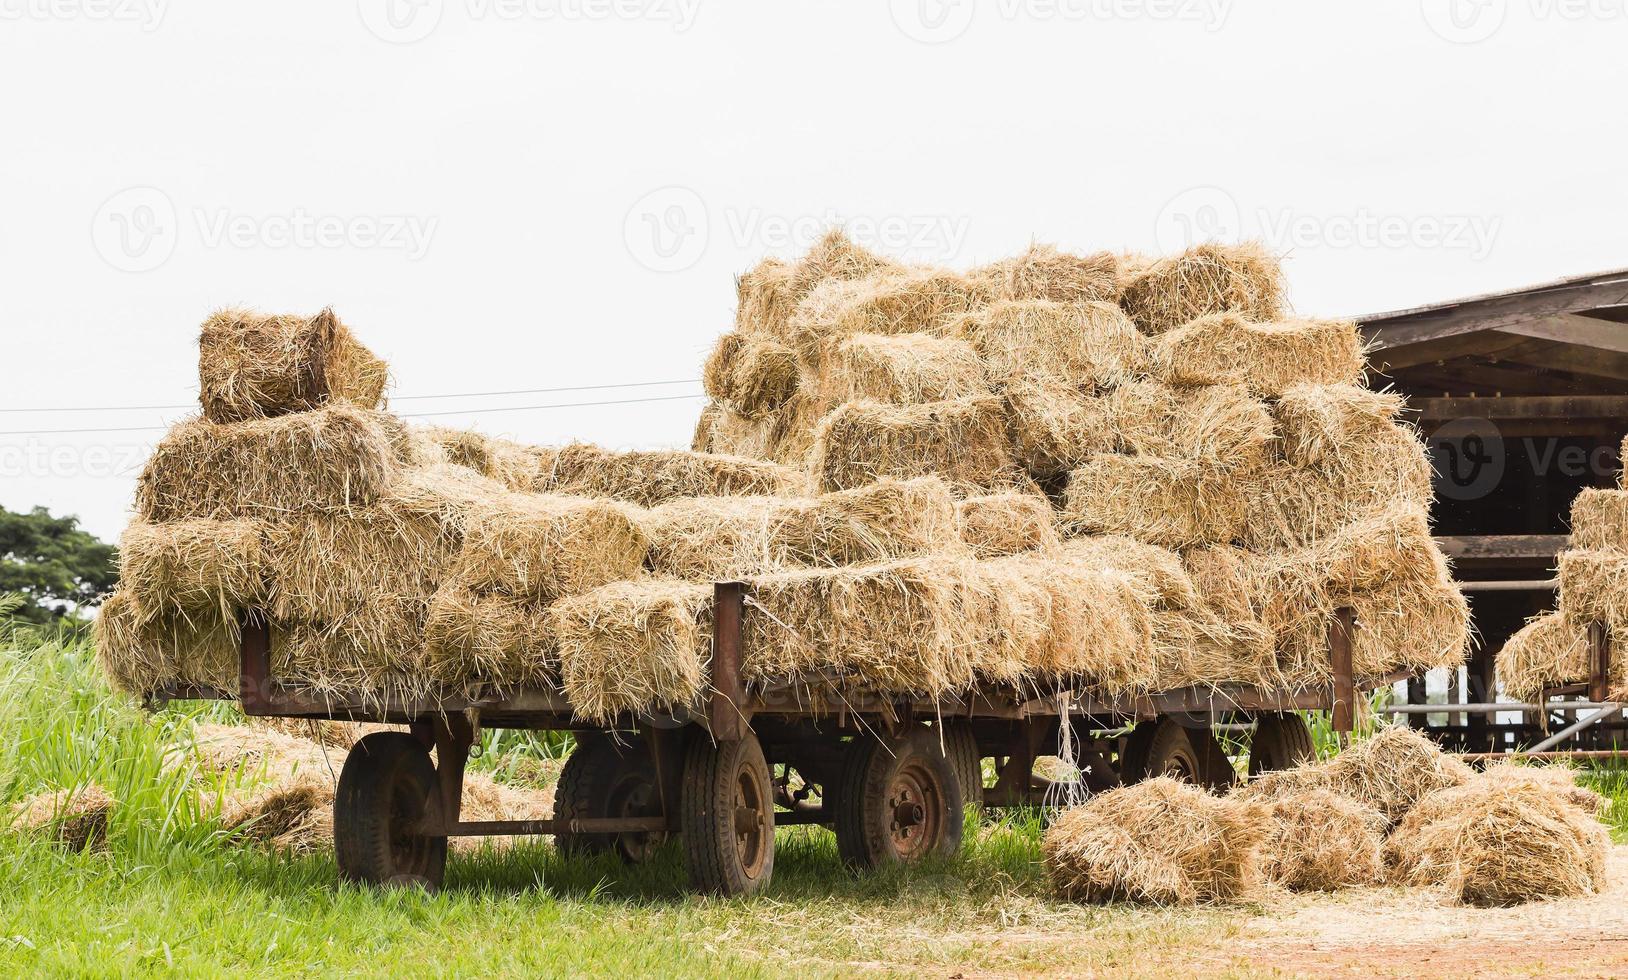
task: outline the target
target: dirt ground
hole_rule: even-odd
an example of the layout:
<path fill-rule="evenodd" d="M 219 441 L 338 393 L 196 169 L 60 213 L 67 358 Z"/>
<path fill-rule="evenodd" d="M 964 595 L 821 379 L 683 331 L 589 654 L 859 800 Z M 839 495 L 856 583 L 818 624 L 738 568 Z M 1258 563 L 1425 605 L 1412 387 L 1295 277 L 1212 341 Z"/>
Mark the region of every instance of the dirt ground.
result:
<path fill-rule="evenodd" d="M 1226 962 L 1229 966 L 1281 971 L 1287 975 L 1352 976 L 1514 977 L 1537 976 L 1628 977 L 1628 844 L 1612 849 L 1605 892 L 1585 898 L 1533 903 L 1506 909 L 1480 909 L 1448 904 L 1437 894 L 1419 889 L 1360 889 L 1323 896 L 1293 896 L 1275 900 L 1244 922 Z"/>

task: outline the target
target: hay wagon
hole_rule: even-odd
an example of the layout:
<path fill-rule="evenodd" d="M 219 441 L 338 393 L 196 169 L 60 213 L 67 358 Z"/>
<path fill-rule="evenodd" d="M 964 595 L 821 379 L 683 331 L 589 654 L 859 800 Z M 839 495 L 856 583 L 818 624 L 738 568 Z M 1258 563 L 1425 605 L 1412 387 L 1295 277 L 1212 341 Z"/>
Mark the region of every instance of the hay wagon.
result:
<path fill-rule="evenodd" d="M 697 890 L 729 895 L 753 892 L 771 879 L 776 826 L 821 825 L 834 829 L 842 858 L 855 868 L 873 868 L 956 851 L 960 844 L 963 805 L 1002 807 L 1038 804 L 1061 787 L 1035 774 L 1035 760 L 1071 742 L 1086 793 L 1164 773 L 1214 787 L 1232 782 L 1234 771 L 1212 725 L 1251 729 L 1250 772 L 1284 768 L 1311 755 L 1311 733 L 1297 710 L 1329 710 L 1336 731 L 1350 732 L 1359 693 L 1400 679 L 1353 677 L 1351 612 L 1339 609 L 1327 632 L 1333 683 L 1319 690 L 1277 691 L 1233 685 L 1163 691 L 1107 701 L 1075 691 L 974 690 L 959 697 L 920 701 L 835 692 L 814 677 L 749 691 L 740 681 L 744 584 L 716 583 L 710 702 L 692 709 L 627 717 L 609 726 L 584 724 L 558 691 L 526 688 L 475 699 L 405 700 L 374 695 L 348 700 L 318 699 L 270 675 L 270 629 L 256 612 L 243 615 L 238 698 L 246 715 L 381 722 L 408 726 L 365 736 L 350 752 L 340 776 L 334 814 L 336 857 L 345 878 L 370 884 L 440 884 L 450 837 L 552 835 L 567 853 L 613 853 L 637 863 L 672 836 L 681 839 L 690 880 Z M 553 816 L 474 822 L 460 818 L 465 763 L 482 727 L 574 732 L 577 745 L 561 773 Z M 161 699 L 231 699 L 231 692 L 186 686 L 160 692 Z M 985 787 L 984 759 L 993 759 L 994 785 Z"/>

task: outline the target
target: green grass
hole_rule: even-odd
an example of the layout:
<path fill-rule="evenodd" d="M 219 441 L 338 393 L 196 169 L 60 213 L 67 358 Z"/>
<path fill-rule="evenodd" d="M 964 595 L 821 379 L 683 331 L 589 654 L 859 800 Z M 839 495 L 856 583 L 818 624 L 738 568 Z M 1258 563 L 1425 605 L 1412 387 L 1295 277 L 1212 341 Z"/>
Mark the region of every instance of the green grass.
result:
<path fill-rule="evenodd" d="M 910 974 L 971 972 L 1186 973 L 1199 954 L 1211 972 L 1252 975 L 1252 968 L 1226 953 L 1252 909 L 1164 910 L 1126 906 L 1084 909 L 1049 899 L 1038 863 L 1039 819 L 1033 812 L 968 823 L 964 852 L 952 860 L 860 877 L 841 869 L 830 833 L 810 827 L 780 830 L 774 884 L 765 894 L 737 901 L 689 895 L 676 848 L 646 866 L 630 868 L 613 859 L 562 859 L 543 843 L 454 854 L 441 893 L 383 892 L 340 885 L 330 856 L 281 856 L 235 842 L 221 831 L 215 799 L 225 780 L 189 762 L 190 730 L 198 720 L 231 721 L 236 712 L 221 705 L 181 705 L 151 715 L 106 688 L 81 638 L 0 633 L 0 801 L 7 805 L 40 791 L 98 782 L 119 800 L 104 848 L 77 853 L 19 834 L 0 834 L 0 974 L 108 976 L 152 973 L 191 975 L 424 974 L 557 975 L 849 975 L 858 971 Z M 503 732 L 489 734 L 477 766 L 505 778 L 531 778 L 569 747 L 559 739 Z M 1610 770 L 1590 777 L 1616 798 L 1628 798 L 1628 771 Z"/>

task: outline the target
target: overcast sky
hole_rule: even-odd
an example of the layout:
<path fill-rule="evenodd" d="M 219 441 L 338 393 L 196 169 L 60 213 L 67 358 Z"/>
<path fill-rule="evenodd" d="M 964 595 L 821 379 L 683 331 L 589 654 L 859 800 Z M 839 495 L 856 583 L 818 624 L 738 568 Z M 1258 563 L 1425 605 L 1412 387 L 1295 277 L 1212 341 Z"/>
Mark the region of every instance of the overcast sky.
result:
<path fill-rule="evenodd" d="M 1296 307 L 1317 315 L 1373 312 L 1626 265 L 1625 0 L 1404 0 L 1383 4 L 1178 0 L 904 0 L 843 3 L 695 0 L 336 0 L 252 4 L 175 0 L 0 0 L 0 313 L 6 382 L 0 428 L 0 505 L 75 513 L 105 538 L 124 526 L 136 470 L 158 431 L 30 434 L 42 430 L 160 426 L 183 411 L 12 411 L 115 406 L 175 406 L 194 400 L 196 324 L 221 304 L 308 313 L 329 304 L 393 365 L 400 412 L 430 412 L 693 394 L 693 385 L 435 400 L 413 396 L 688 380 L 734 308 L 733 276 L 767 253 L 794 255 L 827 223 L 845 223 L 861 241 L 905 257 L 963 266 L 1012 253 L 1034 238 L 1074 249 L 1175 249 L 1196 238 L 1261 237 L 1285 255 Z M 439 420 L 538 443 L 583 438 L 618 446 L 686 446 L 701 401 L 688 400 L 452 415 Z"/>

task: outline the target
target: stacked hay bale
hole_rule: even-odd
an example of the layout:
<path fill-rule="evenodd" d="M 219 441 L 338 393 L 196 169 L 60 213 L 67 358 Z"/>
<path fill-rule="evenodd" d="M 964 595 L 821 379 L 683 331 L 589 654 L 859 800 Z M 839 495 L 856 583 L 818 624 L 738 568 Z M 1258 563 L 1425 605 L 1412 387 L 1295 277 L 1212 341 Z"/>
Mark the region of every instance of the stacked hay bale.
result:
<path fill-rule="evenodd" d="M 1597 892 L 1602 885 L 1609 836 L 1599 819 L 1604 800 L 1576 784 L 1568 770 L 1498 765 L 1478 774 L 1408 729 L 1387 729 L 1333 759 L 1257 778 L 1220 799 L 1163 777 L 1109 792 L 1059 815 L 1044 834 L 1043 857 L 1055 890 L 1066 899 L 1096 902 L 1122 899 L 1167 904 L 1248 899 L 1267 883 L 1293 890 L 1323 890 L 1382 883 L 1437 887 L 1466 904 L 1499 905 Z"/>
<path fill-rule="evenodd" d="M 122 539 L 120 585 L 99 616 L 99 654 L 112 678 L 135 693 L 190 686 L 236 692 L 241 616 L 252 611 L 271 625 L 273 674 L 322 694 L 415 696 L 482 686 L 559 685 L 559 664 L 547 611 L 561 599 L 642 574 L 647 547 L 642 504 L 685 495 L 786 492 L 800 484 L 800 475 L 767 462 L 686 452 L 616 454 L 585 445 L 544 450 L 450 429 L 410 430 L 382 408 L 384 368 L 328 310 L 312 318 L 262 316 L 234 310 L 214 315 L 204 324 L 200 362 L 203 416 L 176 426 L 158 447 L 139 480 L 135 520 Z"/>
<path fill-rule="evenodd" d="M 1029 563 L 1056 561 L 1058 537 L 1143 545 L 1106 563 L 1102 547 L 1090 550 L 1090 562 L 1147 581 L 1150 563 L 1182 579 L 1190 603 L 1141 602 L 1142 648 L 1155 652 L 1147 682 L 1164 688 L 1227 681 L 1294 687 L 1326 681 L 1328 626 L 1341 605 L 1356 610 L 1355 661 L 1363 676 L 1455 666 L 1465 654 L 1468 610 L 1429 534 L 1430 467 L 1414 430 L 1397 422 L 1401 399 L 1362 387 L 1365 364 L 1353 323 L 1288 317 L 1278 263 L 1258 246 L 1203 245 L 1161 261 L 1114 255 L 1069 256 L 1045 245 L 963 274 L 891 263 L 832 232 L 798 263 L 769 260 L 741 278 L 738 321 L 709 357 L 705 383 L 713 399 L 697 431 L 695 448 L 755 455 L 805 469 L 817 490 L 851 489 L 884 478 L 942 477 L 962 502 L 964 538 L 979 559 L 1023 547 Z"/>
<path fill-rule="evenodd" d="M 559 686 L 586 720 L 697 703 L 706 695 L 713 581 L 741 578 L 750 586 L 743 671 L 748 682 L 935 698 L 982 683 L 1027 689 L 1078 686 L 1106 696 L 1226 681 L 1292 687 L 1327 680 L 1326 634 L 1336 606 L 1356 607 L 1356 665 L 1364 676 L 1456 664 L 1466 640 L 1466 611 L 1427 530 L 1428 470 L 1418 438 L 1395 422 L 1399 400 L 1360 387 L 1364 364 L 1353 324 L 1286 318 L 1277 263 L 1255 247 L 1203 246 L 1162 261 L 1066 254 L 1044 245 L 965 273 L 895 264 L 833 233 L 795 264 L 771 260 L 741 277 L 739 319 L 705 364 L 708 405 L 692 452 L 615 453 L 590 445 L 538 448 L 445 429 L 410 430 L 381 408 L 383 367 L 329 312 L 310 319 L 227 312 L 205 324 L 201 370 L 205 416 L 174 429 L 141 477 L 137 523 L 125 538 L 123 583 L 102 614 L 104 657 L 115 676 L 136 691 L 181 683 L 235 689 L 239 612 L 260 610 L 273 624 L 273 672 L 321 691 L 417 694 L 481 685 Z"/>
<path fill-rule="evenodd" d="M 1571 547 L 1559 557 L 1559 601 L 1557 610 L 1537 616 L 1506 642 L 1497 657 L 1496 671 L 1505 693 L 1521 701 L 1542 699 L 1544 689 L 1587 682 L 1591 673 L 1589 625 L 1597 623 L 1606 628 L 1608 640 L 1618 651 L 1628 639 L 1628 475 L 1623 475 L 1617 489 L 1585 488 L 1571 504 Z M 1628 662 L 1618 654 L 1609 658 L 1609 696 L 1616 701 L 1628 697 Z"/>

